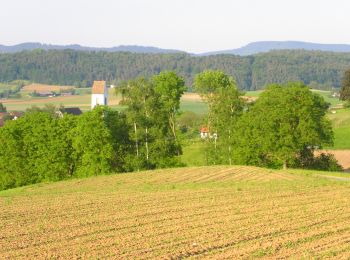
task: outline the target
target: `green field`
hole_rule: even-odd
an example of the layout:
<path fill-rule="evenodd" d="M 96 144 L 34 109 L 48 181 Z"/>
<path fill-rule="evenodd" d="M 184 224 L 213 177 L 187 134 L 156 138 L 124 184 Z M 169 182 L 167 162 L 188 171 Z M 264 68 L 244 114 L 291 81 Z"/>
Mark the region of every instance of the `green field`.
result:
<path fill-rule="evenodd" d="M 70 96 L 66 97 L 37 97 L 33 98 L 29 96 L 25 93 L 22 93 L 23 98 L 19 99 L 7 99 L 2 101 L 6 107 L 8 111 L 23 111 L 32 106 L 42 107 L 46 104 L 52 104 L 56 106 L 62 105 L 66 107 L 79 107 L 82 111 L 86 111 L 91 109 L 91 94 L 88 92 L 91 92 L 91 88 L 80 88 L 75 90 L 79 95 Z M 196 101 L 182 100 L 180 107 L 181 111 L 192 111 L 198 114 L 205 114 L 207 111 L 207 106 L 204 102 Z M 116 96 L 114 89 L 109 89 L 109 106 L 114 109 L 121 110 L 125 107 L 118 105 L 121 96 Z"/>
<path fill-rule="evenodd" d="M 67 107 L 74 106 L 79 106 L 83 111 L 90 110 L 91 97 L 90 93 L 92 88 L 77 88 L 76 91 L 79 95 L 69 97 L 35 98 L 28 96 L 28 93 L 21 92 L 23 98 L 19 99 L 2 100 L 9 111 L 23 111 L 28 108 L 32 106 L 37 106 L 42 107 L 46 104 L 63 105 Z M 204 102 L 197 101 L 181 100 L 181 111 L 191 111 L 200 114 L 205 114 L 207 111 L 207 106 Z M 339 100 L 330 96 L 331 92 L 327 91 L 315 91 L 324 97 L 327 102 L 331 103 L 332 106 L 336 106 L 342 103 Z M 120 97 L 116 97 L 114 89 L 109 89 L 109 102 L 111 107 L 117 109 L 123 109 L 117 105 L 117 101 Z M 259 90 L 260 91 L 249 91 L 245 93 L 245 96 L 252 97 L 257 97 L 263 92 Z"/>
<path fill-rule="evenodd" d="M 332 122 L 334 133 L 335 140 L 333 149 L 350 149 L 350 109 L 342 109 L 340 110 L 336 110 L 336 114 L 330 114 L 328 115 Z"/>
<path fill-rule="evenodd" d="M 331 96 L 332 92 L 331 91 L 327 91 L 313 90 L 313 92 L 317 93 L 322 96 L 325 100 L 327 102 L 331 104 L 331 106 L 335 107 L 341 105 L 343 102 L 338 99 L 340 98 L 333 97 Z"/>
<path fill-rule="evenodd" d="M 181 156 L 181 161 L 186 164 L 184 165 L 191 166 L 198 166 L 207 165 L 205 150 L 206 152 L 205 144 L 202 140 L 201 141 L 198 133 L 198 138 L 196 138 L 192 140 L 183 147 L 183 153 Z"/>
<path fill-rule="evenodd" d="M 151 258 L 164 259 L 200 258 L 211 259 L 250 259 L 259 257 L 296 259 L 325 258 L 347 259 L 350 255 L 350 213 L 349 204 L 350 180 L 349 175 L 306 171 L 279 171 L 248 167 L 221 167 L 210 167 L 183 168 L 96 177 L 65 181 L 49 184 L 39 184 L 0 192 L 0 259 L 82 258 L 147 259 Z"/>
<path fill-rule="evenodd" d="M 259 97 L 259 95 L 264 91 L 262 90 L 258 90 L 256 91 L 250 91 L 244 92 L 244 95 L 248 97 Z"/>

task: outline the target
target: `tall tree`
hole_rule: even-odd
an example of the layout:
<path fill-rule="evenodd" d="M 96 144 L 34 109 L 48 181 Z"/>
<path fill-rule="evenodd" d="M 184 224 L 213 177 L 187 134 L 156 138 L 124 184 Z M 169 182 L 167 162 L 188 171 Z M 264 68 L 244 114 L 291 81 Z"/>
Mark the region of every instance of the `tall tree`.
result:
<path fill-rule="evenodd" d="M 177 150 L 177 154 L 180 155 L 180 151 L 179 146 L 177 135 L 177 124 L 176 120 L 180 106 L 180 99 L 183 94 L 185 90 L 185 85 L 184 79 L 178 76 L 175 72 L 170 71 L 168 72 L 161 72 L 160 74 L 153 77 L 153 82 L 155 91 L 158 96 L 159 105 L 162 114 L 166 115 L 167 121 L 173 137 L 178 148 Z"/>
<path fill-rule="evenodd" d="M 112 169 L 113 152 L 113 141 L 111 132 L 106 123 L 105 110 L 104 106 L 97 106 L 96 108 L 79 116 L 76 126 L 71 132 L 72 144 L 74 151 L 73 156 L 76 162 L 76 175 L 80 177 L 97 175 L 110 173 Z"/>
<path fill-rule="evenodd" d="M 259 98 L 249 111 L 242 116 L 237 126 L 237 134 L 235 138 L 236 148 L 239 152 L 235 154 L 236 163 L 262 166 L 277 167 L 282 166 L 286 168 L 291 165 L 301 157 L 307 151 L 312 155 L 315 148 L 320 148 L 324 145 L 332 145 L 333 141 L 333 134 L 330 121 L 326 117 L 326 113 L 329 106 L 321 96 L 310 91 L 309 88 L 301 83 L 289 83 L 285 85 L 271 85 L 261 94 Z"/>
<path fill-rule="evenodd" d="M 237 87 L 234 79 L 221 71 L 208 70 L 196 75 L 194 84 L 195 88 L 207 102 L 209 110 L 208 113 L 208 127 L 212 137 L 213 141 L 209 151 L 210 155 L 211 163 L 217 164 L 218 163 L 223 163 L 232 164 L 233 141 L 233 137 L 235 129 L 235 125 L 243 110 L 245 101 L 242 98 L 243 93 L 240 92 Z"/>
<path fill-rule="evenodd" d="M 127 106 L 126 112 L 126 118 L 130 128 L 130 137 L 134 144 L 134 156 L 127 160 L 133 163 L 130 167 L 138 170 L 165 167 L 169 167 L 178 164 L 178 159 L 174 158 L 181 153 L 181 146 L 177 138 L 177 130 L 176 117 L 179 107 L 180 98 L 184 89 L 184 84 L 182 79 L 172 72 L 165 72 L 155 76 L 150 80 L 144 78 L 140 78 L 126 82 L 119 87 L 117 91 L 121 93 L 123 98 L 122 103 Z"/>
<path fill-rule="evenodd" d="M 7 112 L 7 110 L 5 106 L 1 103 L 0 104 L 0 112 Z"/>
<path fill-rule="evenodd" d="M 144 78 L 140 78 L 128 81 L 121 85 L 116 91 L 121 92 L 123 98 L 122 103 L 127 106 L 126 112 L 126 116 L 132 130 L 130 134 L 131 139 L 134 141 L 135 147 L 135 159 L 133 161 L 134 166 L 137 170 L 145 168 L 152 168 L 150 161 L 150 149 L 149 144 L 153 138 L 150 129 L 153 123 L 153 119 L 151 115 L 152 110 L 157 108 L 155 93 L 150 81 Z"/>
<path fill-rule="evenodd" d="M 340 93 L 340 100 L 346 101 L 350 101 L 350 69 L 344 73 L 344 76 L 342 82 Z"/>

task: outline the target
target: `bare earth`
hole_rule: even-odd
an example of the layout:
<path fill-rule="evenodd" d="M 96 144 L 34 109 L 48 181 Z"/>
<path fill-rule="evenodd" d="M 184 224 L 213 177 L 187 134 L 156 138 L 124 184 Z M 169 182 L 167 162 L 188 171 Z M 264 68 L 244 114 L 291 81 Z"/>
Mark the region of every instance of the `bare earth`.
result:
<path fill-rule="evenodd" d="M 199 94 L 195 93 L 185 93 L 183 94 L 181 99 L 187 101 L 202 101 L 202 99 Z"/>
<path fill-rule="evenodd" d="M 323 150 L 316 153 L 318 154 L 322 152 L 333 154 L 338 161 L 341 166 L 346 170 L 350 170 L 350 150 Z"/>
<path fill-rule="evenodd" d="M 259 259 L 350 259 L 350 182 L 329 180 L 308 173 L 270 170 L 253 167 L 238 167 L 217 166 L 169 169 L 127 174 L 118 174 L 29 186 L 0 192 L 0 259 Z"/>
<path fill-rule="evenodd" d="M 34 83 L 23 87 L 22 91 L 29 92 L 38 91 L 57 91 L 69 89 L 73 89 L 76 87 L 72 86 L 66 86 L 52 85 L 42 84 Z"/>

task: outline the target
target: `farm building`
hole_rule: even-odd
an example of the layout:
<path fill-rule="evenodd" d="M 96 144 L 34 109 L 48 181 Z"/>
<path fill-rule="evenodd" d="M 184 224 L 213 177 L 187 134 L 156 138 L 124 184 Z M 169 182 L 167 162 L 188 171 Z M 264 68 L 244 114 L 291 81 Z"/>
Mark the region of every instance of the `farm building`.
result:
<path fill-rule="evenodd" d="M 65 117 L 64 116 L 64 114 L 79 115 L 83 114 L 81 113 L 83 112 L 79 109 L 81 108 L 75 107 L 68 107 L 66 108 L 59 108 L 56 112 L 57 115 L 61 118 Z"/>
<path fill-rule="evenodd" d="M 1 112 L 0 115 L 0 127 L 4 126 L 5 122 L 5 121 L 10 120 L 16 120 L 20 117 L 23 116 L 24 113 L 22 112 Z"/>
<path fill-rule="evenodd" d="M 34 96 L 42 97 L 46 97 L 55 96 L 55 94 L 51 91 L 39 90 L 41 91 L 35 91 L 31 94 Z"/>
<path fill-rule="evenodd" d="M 10 117 L 14 120 L 17 120 L 18 118 L 23 116 L 24 114 L 24 112 L 12 111 L 14 112 L 9 112 Z"/>
<path fill-rule="evenodd" d="M 94 81 L 92 89 L 91 102 L 91 108 L 93 109 L 95 106 L 100 105 L 107 105 L 108 96 L 108 92 L 106 84 L 106 81 Z"/>
<path fill-rule="evenodd" d="M 217 133 L 215 132 L 211 134 L 208 127 L 201 127 L 200 131 L 200 135 L 201 139 L 209 139 L 207 138 L 214 139 L 216 141 L 218 137 Z"/>
<path fill-rule="evenodd" d="M 209 137 L 209 131 L 208 127 L 201 127 L 200 132 L 200 137 L 203 139 L 205 139 Z"/>

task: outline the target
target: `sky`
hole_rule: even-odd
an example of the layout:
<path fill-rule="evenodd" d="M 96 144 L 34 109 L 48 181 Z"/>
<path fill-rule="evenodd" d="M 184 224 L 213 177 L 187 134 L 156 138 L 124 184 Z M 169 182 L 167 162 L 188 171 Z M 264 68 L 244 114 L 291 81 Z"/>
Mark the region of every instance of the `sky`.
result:
<path fill-rule="evenodd" d="M 9 45 L 25 42 L 38 42 L 52 44 L 77 44 L 93 47 L 109 47 L 123 45 L 139 45 L 181 50 L 194 53 L 232 49 L 241 47 L 251 42 L 272 40 L 277 41 L 292 40 L 322 43 L 329 43 L 350 44 L 350 0 L 344 0 L 122 0 L 0 0 L 0 44 Z"/>

